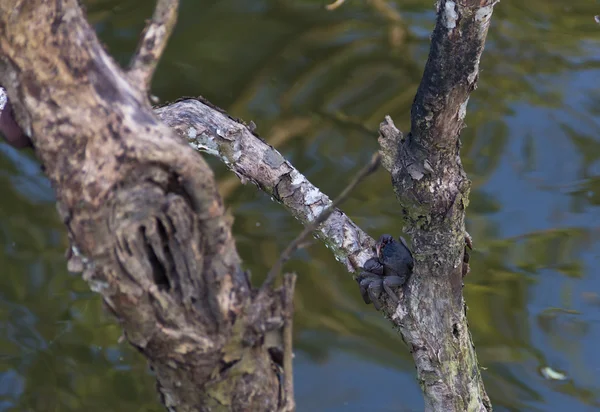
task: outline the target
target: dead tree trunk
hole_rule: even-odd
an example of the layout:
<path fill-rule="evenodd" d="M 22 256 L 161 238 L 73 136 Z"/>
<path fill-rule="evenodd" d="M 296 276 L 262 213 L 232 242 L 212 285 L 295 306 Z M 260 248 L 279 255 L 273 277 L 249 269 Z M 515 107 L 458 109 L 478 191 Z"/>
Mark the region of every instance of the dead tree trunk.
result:
<path fill-rule="evenodd" d="M 73 242 L 71 266 L 81 265 L 85 277 L 121 321 L 130 342 L 142 351 L 156 371 L 163 402 L 173 410 L 192 411 L 212 408 L 272 410 L 286 402 L 278 398 L 279 381 L 263 339 L 265 331 L 281 327 L 285 313 L 282 293 L 272 292 L 264 302 L 256 301 L 240 263 L 211 173 L 201 158 L 173 135 L 173 128 L 195 148 L 220 157 L 244 181 L 250 181 L 273 196 L 305 224 L 313 222 L 332 202 L 277 152 L 253 133 L 246 125 L 204 101 L 189 99 L 156 110 L 159 116 L 171 129 L 159 122 L 148 105 L 145 93 L 155 64 L 173 21 L 167 1 L 161 1 L 129 72 L 122 72 L 101 48 L 74 0 L 5 1 L 0 4 L 0 83 L 7 87 L 20 126 L 33 140 L 35 148 L 57 192 L 59 208 Z M 429 59 L 412 111 L 412 131 L 405 139 L 389 118 L 380 126 L 382 155 L 405 215 L 406 229 L 412 236 L 416 268 L 396 305 L 390 299 L 381 311 L 401 332 L 413 355 L 428 411 L 490 411 L 467 322 L 462 291 L 462 277 L 466 267 L 464 218 L 470 184 L 459 161 L 460 135 L 469 95 L 475 87 L 480 59 L 495 0 L 440 0 Z M 338 209 L 315 231 L 352 273 L 373 255 L 373 240 Z M 269 326 L 259 320 L 275 319 Z"/>
<path fill-rule="evenodd" d="M 216 189 L 213 174 L 200 155 L 155 116 L 147 100 L 147 87 L 155 61 L 174 22 L 174 11 L 163 1 L 145 34 L 131 71 L 126 73 L 105 53 L 75 0 L 0 1 L 0 82 L 8 91 L 20 126 L 33 140 L 35 150 L 55 190 L 60 214 L 68 230 L 72 244 L 70 267 L 79 270 L 119 320 L 130 343 L 146 356 L 155 372 L 162 401 L 170 411 L 239 410 L 276 410 L 281 406 L 279 375 L 262 337 L 266 330 L 282 327 L 282 297 L 277 291 L 260 304 L 254 303 L 249 281 L 242 269 L 230 228 L 231 224 Z M 249 318 L 272 322 L 249 324 Z M 160 30 L 152 26 L 163 18 Z"/>

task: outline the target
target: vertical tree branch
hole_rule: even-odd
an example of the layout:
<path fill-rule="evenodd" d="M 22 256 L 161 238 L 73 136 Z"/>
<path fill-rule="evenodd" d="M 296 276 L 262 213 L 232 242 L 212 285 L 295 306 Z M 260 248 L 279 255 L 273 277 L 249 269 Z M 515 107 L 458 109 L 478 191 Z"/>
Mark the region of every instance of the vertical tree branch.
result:
<path fill-rule="evenodd" d="M 383 164 L 391 173 L 394 189 L 403 209 L 406 231 L 412 235 L 416 265 L 401 303 L 392 314 L 413 354 L 420 383 L 425 395 L 426 409 L 434 411 L 490 410 L 491 405 L 483 385 L 471 336 L 468 327 L 462 289 L 462 280 L 465 245 L 465 209 L 468 204 L 470 183 L 461 164 L 459 135 L 463 127 L 469 95 L 476 87 L 480 60 L 493 9 L 498 0 L 440 0 L 437 4 L 437 21 L 431 40 L 431 49 L 421 82 L 411 110 L 411 131 L 405 139 L 388 116 L 380 128 Z"/>

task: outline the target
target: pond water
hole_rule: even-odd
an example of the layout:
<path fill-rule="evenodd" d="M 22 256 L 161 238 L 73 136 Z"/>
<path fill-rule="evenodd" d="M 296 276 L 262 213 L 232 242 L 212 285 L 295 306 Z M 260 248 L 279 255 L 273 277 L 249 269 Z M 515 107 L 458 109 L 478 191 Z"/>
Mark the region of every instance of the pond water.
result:
<path fill-rule="evenodd" d="M 465 288 L 469 321 L 488 392 L 497 411 L 596 410 L 600 405 L 600 276 L 600 27 L 593 19 L 600 11 L 600 2 L 585 0 L 504 0 L 496 6 L 481 66 L 479 86 L 470 100 L 463 136 L 462 160 L 473 183 L 467 226 L 476 243 Z M 322 1 L 244 0 L 183 0 L 179 22 L 154 81 L 153 93 L 163 101 L 201 94 L 233 115 L 258 124 L 258 132 L 326 193 L 333 197 L 377 148 L 377 125 L 389 113 L 403 131 L 408 131 L 410 107 L 424 67 L 435 15 L 432 0 L 384 0 L 350 1 L 331 13 Z M 55 210 L 52 190 L 31 153 L 0 145 L 0 411 L 162 411 L 143 357 L 119 341 L 120 329 L 104 311 L 100 300 L 79 277 L 67 273 L 64 255 L 68 240 Z M 361 299 L 352 278 L 321 243 L 297 253 L 285 268 L 299 273 L 295 305 L 296 392 L 299 411 L 419 411 L 424 407 L 410 354 L 388 323 Z M 284 209 L 251 186 L 244 186 L 219 162 L 211 158 L 226 203 L 236 217 L 234 229 L 240 253 L 255 279 L 261 279 L 283 248 L 302 228 Z M 112 55 L 124 65 L 133 51 L 145 19 L 151 15 L 153 2 L 146 0 L 86 0 L 87 14 Z M 402 233 L 400 214 L 386 171 L 380 170 L 357 188 L 342 209 L 372 236 Z"/>

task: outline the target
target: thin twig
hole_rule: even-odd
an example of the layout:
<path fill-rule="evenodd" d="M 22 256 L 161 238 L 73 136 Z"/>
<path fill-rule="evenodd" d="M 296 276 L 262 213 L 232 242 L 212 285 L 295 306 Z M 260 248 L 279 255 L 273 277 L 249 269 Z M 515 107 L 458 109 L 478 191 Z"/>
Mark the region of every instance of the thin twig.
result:
<path fill-rule="evenodd" d="M 270 287 L 281 270 L 283 265 L 299 247 L 307 236 L 317 229 L 319 225 L 326 220 L 348 196 L 353 189 L 366 177 L 376 170 L 380 163 L 381 157 L 377 151 L 372 157 L 369 163 L 359 171 L 348 185 L 332 203 L 329 207 L 322 211 L 320 215 L 311 223 L 305 226 L 304 230 L 293 240 L 281 254 L 278 260 L 269 272 L 266 279 L 261 287 L 260 293 L 263 294 Z"/>
<path fill-rule="evenodd" d="M 293 375 L 293 317 L 294 311 L 293 300 L 296 281 L 297 277 L 295 273 L 286 273 L 284 276 L 284 286 L 283 290 L 284 296 L 283 306 L 284 312 L 283 343 L 283 358 L 284 380 L 284 390 L 285 402 L 283 406 L 283 411 L 287 412 L 291 412 L 295 410 Z"/>
<path fill-rule="evenodd" d="M 148 91 L 152 77 L 172 31 L 176 23 L 179 4 L 179 0 L 158 0 L 152 19 L 148 22 L 142 36 L 135 54 L 132 58 L 128 74 L 133 83 L 141 90 Z"/>

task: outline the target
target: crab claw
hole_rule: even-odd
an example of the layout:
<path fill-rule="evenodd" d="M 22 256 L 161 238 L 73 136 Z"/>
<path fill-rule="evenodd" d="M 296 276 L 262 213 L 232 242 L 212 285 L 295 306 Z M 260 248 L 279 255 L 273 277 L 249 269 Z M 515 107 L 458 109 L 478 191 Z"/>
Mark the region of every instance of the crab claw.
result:
<path fill-rule="evenodd" d="M 378 257 L 380 258 L 382 257 L 381 252 L 382 249 L 389 243 L 394 241 L 393 237 L 392 236 L 388 234 L 383 234 L 379 239 L 379 240 L 376 245 L 376 252 Z"/>

